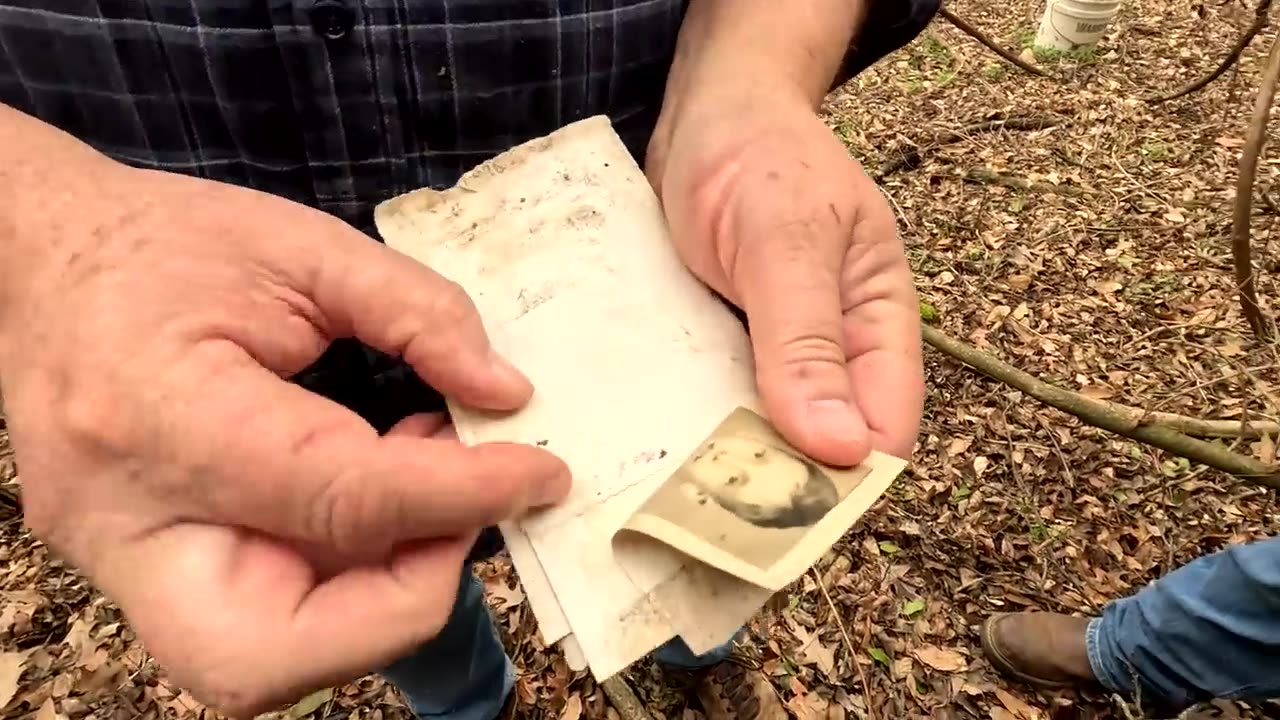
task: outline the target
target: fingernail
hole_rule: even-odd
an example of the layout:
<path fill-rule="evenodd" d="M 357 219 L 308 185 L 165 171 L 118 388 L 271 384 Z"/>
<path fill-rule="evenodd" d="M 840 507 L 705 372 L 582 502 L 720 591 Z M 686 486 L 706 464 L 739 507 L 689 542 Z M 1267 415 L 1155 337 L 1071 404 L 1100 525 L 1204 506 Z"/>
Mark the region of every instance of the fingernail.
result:
<path fill-rule="evenodd" d="M 506 382 L 513 385 L 527 385 L 531 384 L 529 378 L 504 357 L 491 348 L 489 358 L 492 369 L 497 374 Z"/>
<path fill-rule="evenodd" d="M 837 400 L 819 400 L 808 402 L 806 420 L 810 433 L 815 437 L 828 439 L 844 446 L 849 446 L 856 443 L 860 445 L 866 433 L 865 425 L 848 402 Z"/>
<path fill-rule="evenodd" d="M 536 488 L 532 503 L 533 507 L 545 507 L 559 503 L 568 493 L 572 484 L 572 477 L 568 467 L 562 464 L 558 472 L 547 477 L 545 481 L 539 484 Z"/>

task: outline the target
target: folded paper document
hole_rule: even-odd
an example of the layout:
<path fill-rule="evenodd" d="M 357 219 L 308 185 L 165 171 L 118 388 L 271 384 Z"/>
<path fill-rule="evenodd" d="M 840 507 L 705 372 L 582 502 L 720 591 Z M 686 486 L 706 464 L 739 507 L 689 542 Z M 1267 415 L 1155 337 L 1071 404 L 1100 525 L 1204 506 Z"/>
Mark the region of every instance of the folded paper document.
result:
<path fill-rule="evenodd" d="M 495 347 L 529 376 L 536 389 L 530 404 L 513 414 L 493 414 L 450 403 L 454 424 L 463 443 L 522 442 L 542 446 L 565 460 L 574 475 L 573 490 L 561 504 L 500 526 L 545 643 L 561 643 L 570 664 L 604 680 L 677 635 L 698 653 L 727 641 L 772 595 L 809 569 L 885 491 L 906 462 L 877 452 L 856 468 L 828 468 L 796 451 L 766 422 L 756 393 L 750 343 L 741 322 L 683 265 L 672 246 L 658 198 L 606 118 L 598 115 L 507 151 L 471 171 L 448 191 L 418 190 L 387 201 L 376 212 L 377 228 L 388 245 L 462 285 L 476 304 Z"/>

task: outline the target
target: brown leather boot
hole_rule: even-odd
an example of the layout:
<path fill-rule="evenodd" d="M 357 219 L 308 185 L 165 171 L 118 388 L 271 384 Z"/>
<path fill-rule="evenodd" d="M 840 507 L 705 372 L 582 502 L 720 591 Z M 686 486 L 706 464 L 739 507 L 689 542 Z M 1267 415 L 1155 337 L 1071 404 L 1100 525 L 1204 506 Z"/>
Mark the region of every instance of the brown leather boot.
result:
<path fill-rule="evenodd" d="M 709 668 L 697 684 L 697 695 L 709 720 L 790 720 L 788 715 L 772 686 L 760 671 L 745 667 L 732 657 Z"/>
<path fill-rule="evenodd" d="M 667 686 L 680 693 L 695 693 L 699 700 L 708 720 L 790 720 L 788 715 L 770 684 L 761 672 L 744 666 L 743 659 L 732 656 L 712 666 L 693 668 L 661 667 Z"/>
<path fill-rule="evenodd" d="M 1047 689 L 1054 689 L 1097 683 L 1088 659 L 1086 634 L 1089 618 L 1042 612 L 995 614 L 984 622 L 981 631 L 981 645 L 990 663 L 999 671 L 1026 684 Z"/>

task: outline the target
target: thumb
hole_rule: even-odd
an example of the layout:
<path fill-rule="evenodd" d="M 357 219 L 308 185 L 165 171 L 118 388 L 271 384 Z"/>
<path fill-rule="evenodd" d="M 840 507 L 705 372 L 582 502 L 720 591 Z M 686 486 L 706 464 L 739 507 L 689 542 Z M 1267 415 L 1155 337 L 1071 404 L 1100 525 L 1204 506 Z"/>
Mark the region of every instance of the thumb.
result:
<path fill-rule="evenodd" d="M 474 534 L 406 543 L 385 563 L 354 567 L 320 582 L 306 561 L 289 546 L 262 535 L 213 526 L 186 523 L 147 537 L 131 547 L 133 562 L 121 565 L 108 582 L 146 647 L 170 669 L 171 677 L 206 703 L 231 716 L 249 718 L 319 688 L 340 684 L 381 668 L 437 635 L 448 623 Z M 140 568 L 164 566 L 164 574 L 148 573 Z"/>
<path fill-rule="evenodd" d="M 848 366 L 839 274 L 848 242 L 838 235 L 842 229 L 795 222 L 785 227 L 782 236 L 743 239 L 735 266 L 734 285 L 746 311 L 755 358 L 757 382 L 765 411 L 780 433 L 800 450 L 829 465 L 850 466 L 862 461 L 869 452 L 869 430 L 855 404 Z"/>

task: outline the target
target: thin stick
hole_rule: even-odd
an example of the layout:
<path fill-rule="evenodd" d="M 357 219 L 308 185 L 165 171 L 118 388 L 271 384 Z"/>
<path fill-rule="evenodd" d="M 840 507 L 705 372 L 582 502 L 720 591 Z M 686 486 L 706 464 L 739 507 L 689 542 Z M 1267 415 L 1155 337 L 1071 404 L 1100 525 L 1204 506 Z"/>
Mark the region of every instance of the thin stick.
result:
<path fill-rule="evenodd" d="M 905 168 L 913 168 L 919 165 L 925 152 L 945 145 L 954 143 L 980 133 L 1002 130 L 1038 130 L 1053 127 L 1064 122 L 1064 118 L 1047 115 L 1034 115 L 1028 116 L 993 119 L 968 125 L 959 129 L 939 132 L 929 143 L 920 145 L 908 150 L 882 166 L 879 171 L 880 178 Z"/>
<path fill-rule="evenodd" d="M 600 684 L 610 702 L 624 720 L 654 720 L 650 714 L 631 688 L 621 676 L 613 676 Z"/>
<path fill-rule="evenodd" d="M 968 182 L 998 185 L 1024 191 L 1051 194 L 1058 194 L 1070 197 L 1082 197 L 1092 194 L 1090 190 L 1078 186 L 1050 183 L 1029 181 L 1023 178 L 1003 174 L 986 167 L 975 167 L 968 170 L 960 179 Z"/>
<path fill-rule="evenodd" d="M 1258 160 L 1265 142 L 1269 115 L 1280 73 L 1280 37 L 1272 41 L 1267 67 L 1258 91 L 1253 113 L 1239 165 L 1232 225 L 1232 249 L 1236 281 L 1244 314 L 1256 337 L 1264 340 L 1269 334 L 1269 329 L 1258 302 L 1251 256 L 1250 228 L 1252 209 L 1252 198 Z"/>
<path fill-rule="evenodd" d="M 969 23 L 953 14 L 943 6 L 937 11 L 943 17 L 965 33 L 969 35 L 1006 60 L 1025 71 L 1043 77 L 1050 77 L 1049 73 L 1024 61 L 1009 51 L 997 44 L 987 36 Z"/>
<path fill-rule="evenodd" d="M 922 323 L 921 328 L 924 340 L 937 349 L 987 375 L 1092 425 L 1223 471 L 1250 482 L 1280 489 L 1280 468 L 1234 452 L 1215 444 L 1196 439 L 1168 427 L 1150 423 L 1145 414 L 1132 408 L 1094 399 L 1051 385 L 988 354 L 952 338 L 939 330 Z"/>
<path fill-rule="evenodd" d="M 830 608 L 833 616 L 841 633 L 851 660 L 857 670 L 862 689 L 868 716 L 871 720 L 876 720 L 877 717 L 872 702 L 869 686 L 859 660 L 859 656 L 837 608 L 825 585 L 815 569 L 811 569 L 811 573 Z"/>
<path fill-rule="evenodd" d="M 1212 72 L 1172 93 L 1165 95 L 1146 98 L 1146 102 L 1154 104 L 1180 98 L 1198 91 L 1215 81 L 1236 64 L 1244 51 L 1258 34 L 1268 23 L 1268 15 L 1272 0 L 1261 0 L 1255 11 L 1255 19 L 1253 23 L 1239 39 L 1231 51 Z"/>

